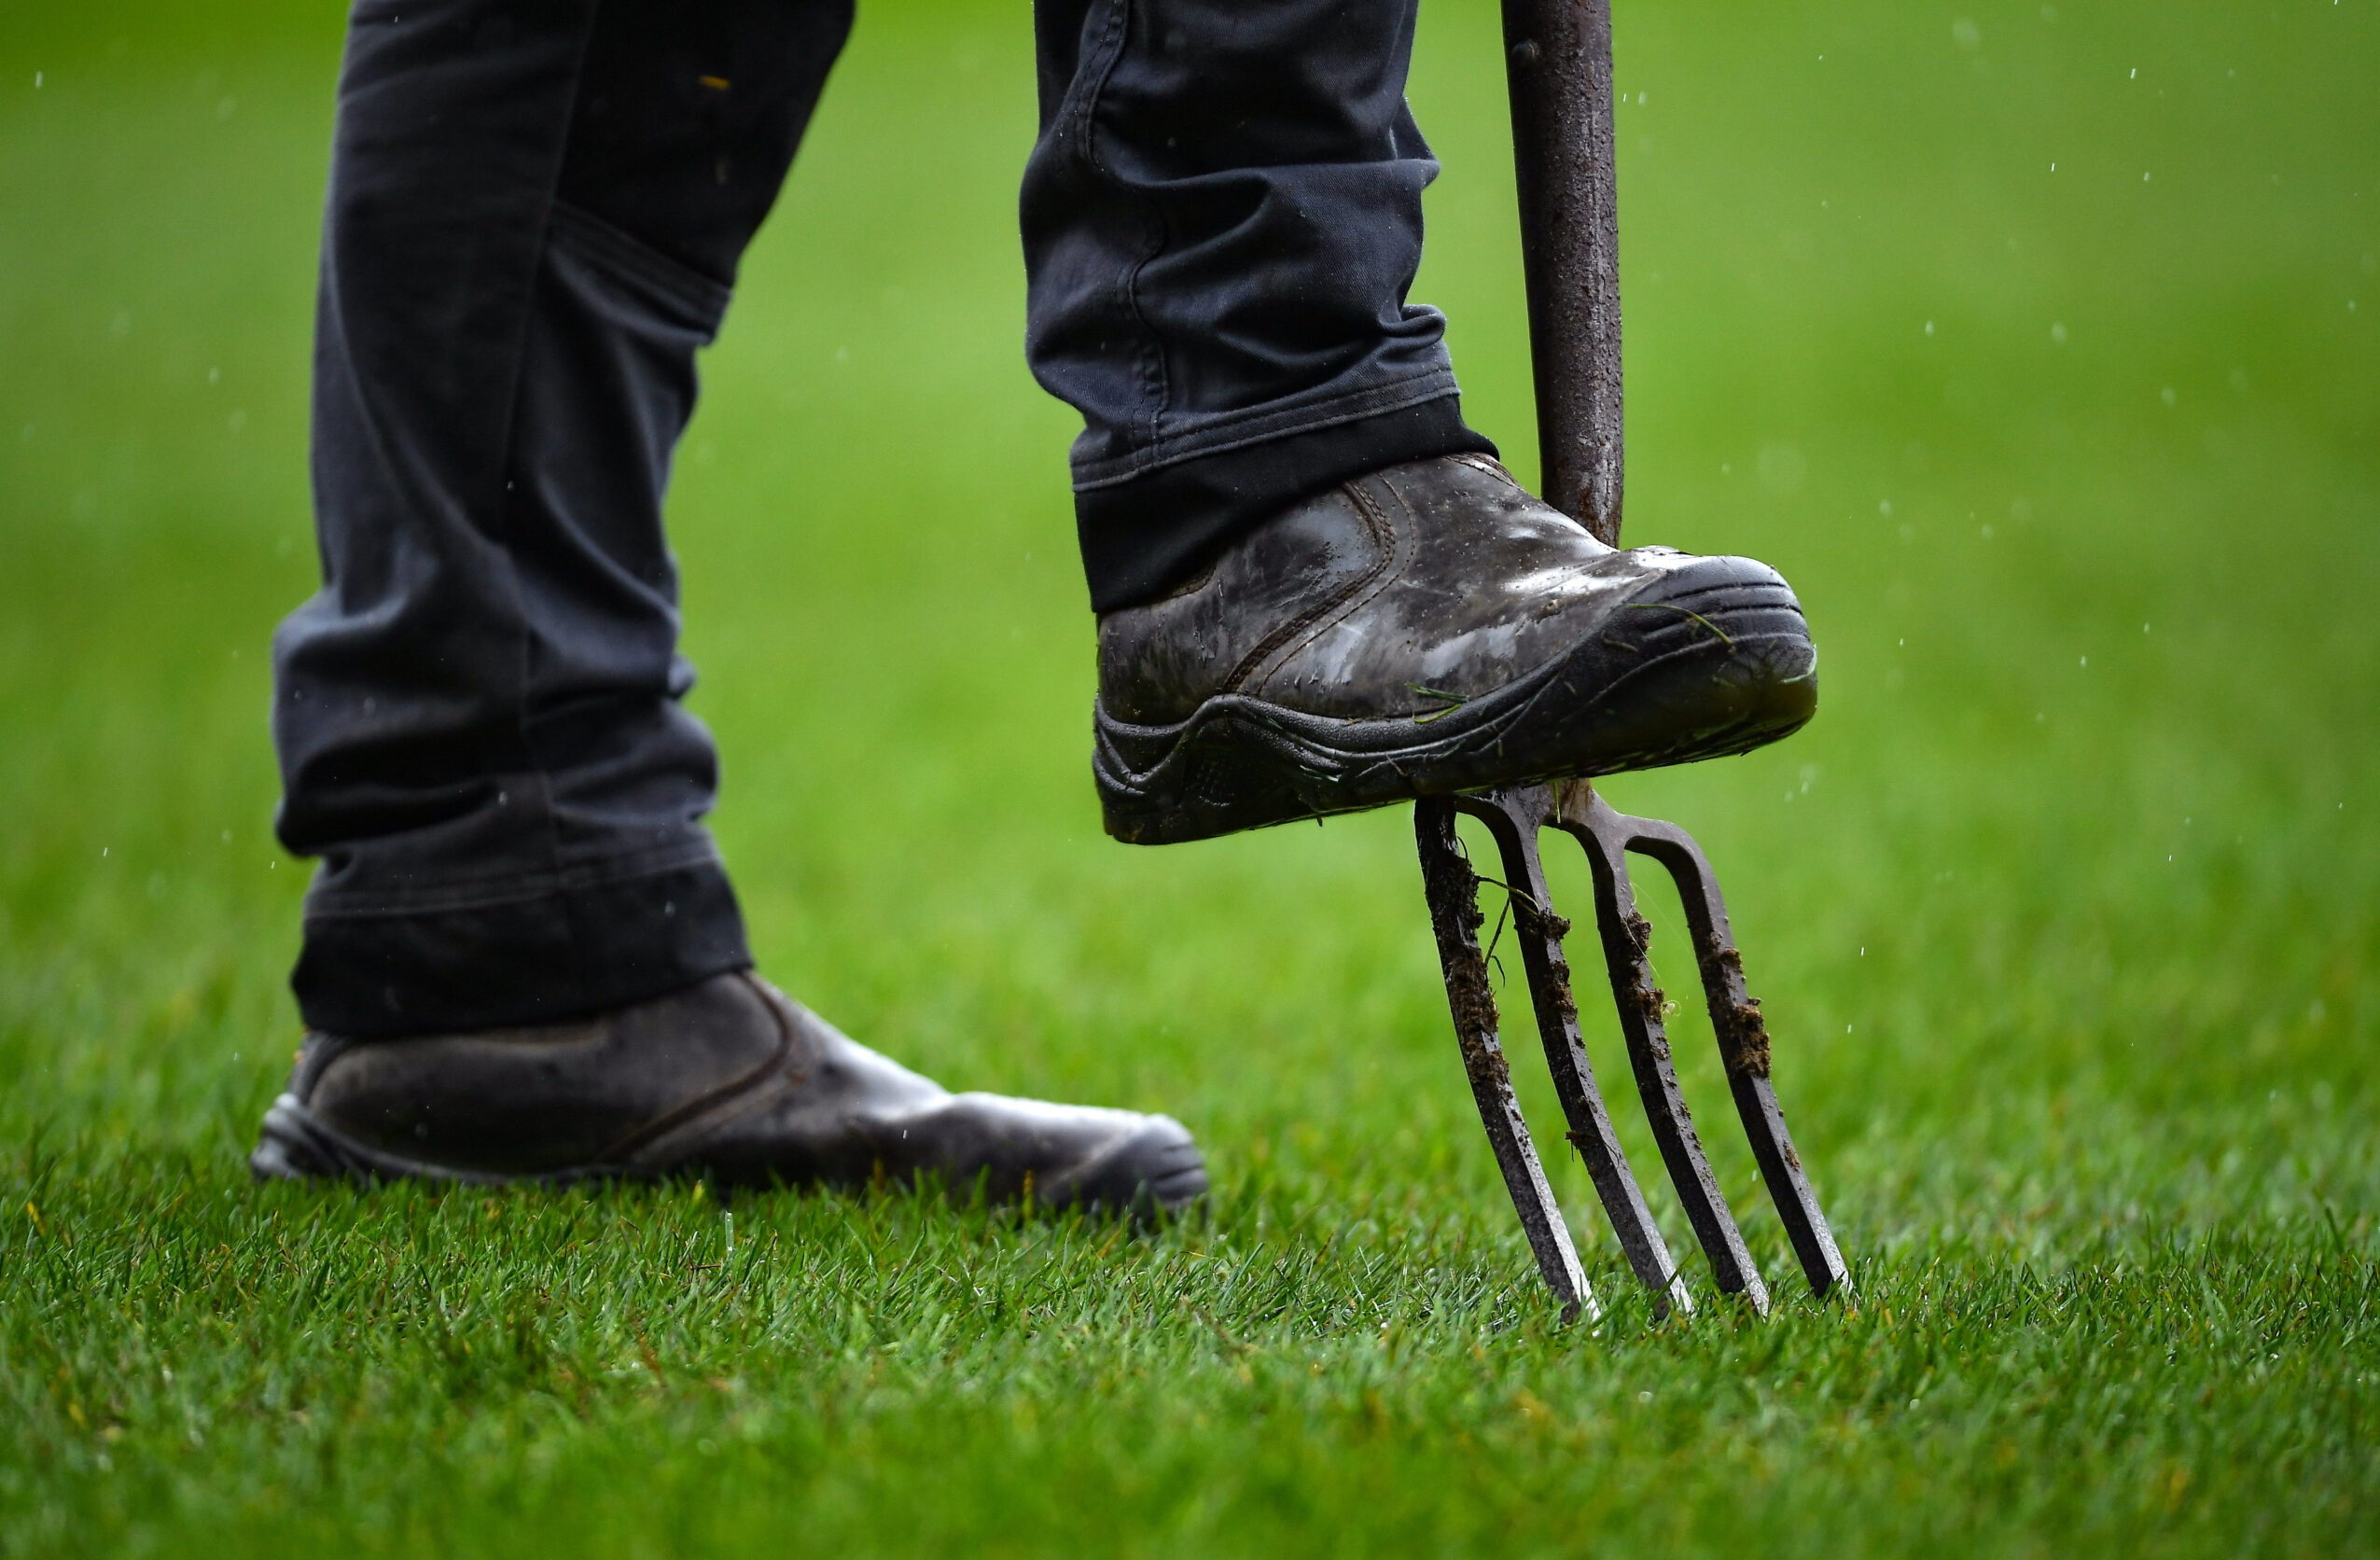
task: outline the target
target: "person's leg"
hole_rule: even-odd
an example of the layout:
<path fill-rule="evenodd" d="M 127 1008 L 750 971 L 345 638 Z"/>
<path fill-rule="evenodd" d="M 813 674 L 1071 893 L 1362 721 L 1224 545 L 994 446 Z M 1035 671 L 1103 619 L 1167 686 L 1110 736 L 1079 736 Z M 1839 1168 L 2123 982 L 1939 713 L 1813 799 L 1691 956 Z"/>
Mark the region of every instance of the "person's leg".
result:
<path fill-rule="evenodd" d="M 1105 612 L 1151 597 L 1201 566 L 1234 536 L 1305 495 L 1399 460 L 1495 448 L 1463 425 L 1438 312 L 1405 302 L 1422 251 L 1422 190 L 1438 170 L 1403 100 L 1417 0 L 1036 0 L 1042 129 L 1025 176 L 1021 211 L 1029 283 L 1028 354 L 1037 379 L 1085 417 L 1073 457 L 1079 526 L 1094 610 Z"/>
<path fill-rule="evenodd" d="M 845 0 L 378 0 L 358 8 L 344 74 L 324 265 L 314 453 L 326 588 L 286 623 L 276 646 L 285 843 L 323 857 L 294 985 L 312 1034 L 249 1161 L 257 1176 L 515 1180 L 701 1174 L 749 1184 L 941 1179 L 997 1196 L 1104 1207 L 1178 1206 L 1207 1185 L 1196 1143 L 1170 1118 L 949 1092 L 855 1043 L 752 975 L 734 901 L 700 821 L 715 787 L 709 738 L 679 705 L 691 674 L 675 653 L 675 577 L 659 514 L 671 450 L 692 407 L 694 354 L 717 327 L 740 253 L 768 208 L 851 18 Z"/>
<path fill-rule="evenodd" d="M 279 833 L 291 850 L 322 857 L 293 985 L 311 1028 L 348 1036 L 405 1034 L 559 1018 L 654 996 L 749 963 L 736 905 L 701 819 L 714 796 L 715 759 L 707 732 L 680 705 L 693 674 L 676 653 L 675 577 L 660 514 L 672 450 L 694 403 L 694 356 L 717 327 L 741 251 L 771 204 L 850 21 L 849 0 L 367 0 L 355 8 L 341 85 L 320 289 L 313 466 L 325 586 L 277 635 L 275 730 L 285 779 Z"/>
<path fill-rule="evenodd" d="M 1422 796 L 1684 761 L 1749 749 L 1794 731 L 1815 708 L 1814 651 L 1798 604 L 1776 573 L 1751 560 L 1612 550 L 1515 485 L 1459 416 L 1438 313 L 1404 301 L 1421 257 L 1421 191 L 1436 170 L 1402 100 L 1415 0 L 1037 0 L 1043 122 L 1023 197 L 1033 365 L 1043 383 L 1084 414 L 1074 459 L 1078 518 L 1101 642 L 1094 772 L 1109 832 L 1132 843 L 1175 843 Z"/>

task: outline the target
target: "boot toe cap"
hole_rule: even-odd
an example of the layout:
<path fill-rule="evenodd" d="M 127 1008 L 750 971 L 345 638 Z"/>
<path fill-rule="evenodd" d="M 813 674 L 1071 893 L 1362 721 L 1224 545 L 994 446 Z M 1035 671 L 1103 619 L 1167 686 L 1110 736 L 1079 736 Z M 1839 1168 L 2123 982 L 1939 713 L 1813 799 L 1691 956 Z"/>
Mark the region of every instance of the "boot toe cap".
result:
<path fill-rule="evenodd" d="M 1170 1117 L 1089 1107 L 1065 1106 L 985 1093 L 954 1095 L 939 1128 L 927 1135 L 942 1148 L 945 1172 L 963 1179 L 970 1166 L 1001 1195 L 1018 1195 L 1029 1185 L 1031 1201 L 1046 1206 L 1110 1212 L 1150 1213 L 1182 1207 L 1204 1192 L 1208 1184 L 1201 1152 L 1189 1131 Z"/>
<path fill-rule="evenodd" d="M 1141 1117 L 1139 1126 L 1099 1156 L 1065 1188 L 1068 1205 L 1103 1210 L 1144 1214 L 1172 1212 L 1183 1209 L 1204 1195 L 1210 1186 L 1202 1153 L 1189 1130 L 1168 1116 Z"/>

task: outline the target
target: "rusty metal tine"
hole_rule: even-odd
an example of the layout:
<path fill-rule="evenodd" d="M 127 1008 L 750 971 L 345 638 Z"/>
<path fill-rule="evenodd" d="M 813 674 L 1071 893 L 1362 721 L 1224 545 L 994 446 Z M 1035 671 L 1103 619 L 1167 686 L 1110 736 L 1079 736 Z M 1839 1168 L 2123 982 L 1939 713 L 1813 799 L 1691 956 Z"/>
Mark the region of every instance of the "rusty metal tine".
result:
<path fill-rule="evenodd" d="M 1482 820 L 1497 845 L 1510 900 L 1514 939 L 1519 943 L 1545 1054 L 1566 1118 L 1568 1139 L 1582 1158 L 1622 1252 L 1648 1292 L 1656 1316 L 1693 1313 L 1692 1298 L 1625 1159 L 1583 1046 L 1564 943 L 1570 924 L 1553 911 L 1538 846 L 1538 830 L 1552 821 L 1553 797 L 1544 786 L 1527 786 L 1454 799 L 1458 812 Z"/>
<path fill-rule="evenodd" d="M 1455 1029 L 1467 1075 L 1496 1160 L 1543 1278 L 1561 1306 L 1564 1320 L 1601 1316 L 1511 1088 L 1510 1072 L 1497 1035 L 1497 1016 L 1477 933 L 1483 919 L 1477 903 L 1478 878 L 1464 854 L 1455 831 L 1455 808 L 1444 799 L 1417 801 L 1414 817 L 1424 885 Z"/>
<path fill-rule="evenodd" d="M 1674 824 L 1617 814 L 1598 799 L 1604 833 L 1624 840 L 1627 848 L 1660 862 L 1677 884 L 1704 985 L 1706 1003 L 1732 1092 L 1765 1183 L 1814 1294 L 1849 1286 L 1849 1274 L 1795 1149 L 1771 1084 L 1771 1046 L 1758 1001 L 1747 995 L 1742 963 L 1714 872 L 1692 838 Z"/>
<path fill-rule="evenodd" d="M 1771 1308 L 1767 1289 L 1707 1163 L 1675 1070 L 1661 1011 L 1665 996 L 1654 982 L 1649 956 L 1650 926 L 1636 911 L 1626 862 L 1624 831 L 1608 827 L 1617 816 L 1582 781 L 1566 785 L 1556 824 L 1584 846 L 1595 888 L 1599 926 L 1610 983 L 1639 1093 L 1667 1168 L 1721 1291 L 1745 1294 L 1761 1315 Z"/>

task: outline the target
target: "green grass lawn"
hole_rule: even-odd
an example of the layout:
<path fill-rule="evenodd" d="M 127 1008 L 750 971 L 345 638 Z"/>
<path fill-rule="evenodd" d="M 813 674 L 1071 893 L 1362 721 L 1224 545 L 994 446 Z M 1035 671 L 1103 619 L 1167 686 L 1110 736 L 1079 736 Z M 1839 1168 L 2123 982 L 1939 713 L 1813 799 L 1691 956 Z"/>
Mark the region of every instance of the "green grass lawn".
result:
<path fill-rule="evenodd" d="M 1677 1031 L 1721 1174 L 1784 1302 L 1653 1324 L 1569 1163 L 1555 1171 L 1608 1312 L 1598 1328 L 1554 1328 L 1471 1112 L 1438 985 L 1403 810 L 1173 850 L 1130 851 L 1101 837 L 1087 772 L 1091 635 L 1064 487 L 1069 417 L 1025 377 L 1012 196 L 1033 115 L 1024 7 L 882 6 L 866 17 L 716 351 L 673 504 L 703 713 L 728 760 L 718 823 L 767 971 L 846 1027 L 948 1081 L 1174 1111 L 1203 1135 L 1218 1187 L 1207 1217 L 1152 1236 L 894 1200 L 760 1196 L 725 1211 L 692 1190 L 500 1194 L 253 1188 L 241 1159 L 298 1036 L 284 985 L 305 869 L 271 843 L 265 637 L 313 585 L 302 454 L 311 270 L 339 7 L 115 3 L 0 19 L 0 1553 L 523 1554 L 2350 1553 L 2380 1548 L 2380 19 L 2370 3 L 1620 6 L 1635 541 L 1760 552 L 1798 582 L 1825 646 L 1825 710 L 1805 734 L 1747 759 L 1612 782 L 1615 801 L 1692 828 L 1718 860 L 1776 1038 L 1778 1086 L 1860 1285 L 1849 1304 L 1800 1297 L 1691 1007 Z M 1420 296 L 1449 308 L 1471 417 L 1534 466 L 1493 7 L 1431 0 L 1413 96 L 1446 165 Z M 1681 989 L 1676 904 L 1655 896 L 1656 951 Z M 1608 1023 L 1590 1039 L 1629 1105 Z"/>

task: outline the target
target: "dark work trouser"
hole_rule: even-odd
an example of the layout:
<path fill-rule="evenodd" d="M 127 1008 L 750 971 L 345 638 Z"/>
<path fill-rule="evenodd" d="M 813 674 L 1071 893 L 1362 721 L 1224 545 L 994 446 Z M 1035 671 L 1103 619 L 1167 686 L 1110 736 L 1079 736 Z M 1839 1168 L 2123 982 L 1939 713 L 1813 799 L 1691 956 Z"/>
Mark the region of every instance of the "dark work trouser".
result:
<path fill-rule="evenodd" d="M 325 586 L 277 635 L 275 731 L 285 773 L 284 843 L 321 858 L 293 983 L 310 1026 L 364 1037 L 540 1021 L 645 998 L 749 962 L 734 897 L 702 821 L 717 785 L 712 742 L 680 702 L 690 685 L 660 508 L 673 448 L 693 408 L 695 355 L 717 327 L 741 253 L 771 205 L 851 21 L 850 0 L 365 0 L 355 8 L 340 95 L 320 290 L 313 466 Z M 1487 445 L 1461 424 L 1437 313 L 1403 302 L 1420 257 L 1420 192 L 1436 170 L 1401 99 L 1415 0 L 1038 0 L 1041 130 L 1022 202 L 1033 370 L 1085 418 L 1074 453 L 1079 524 L 1093 605 L 1103 610 L 1160 592 L 1247 525 L 1305 494 L 1393 461 Z"/>

